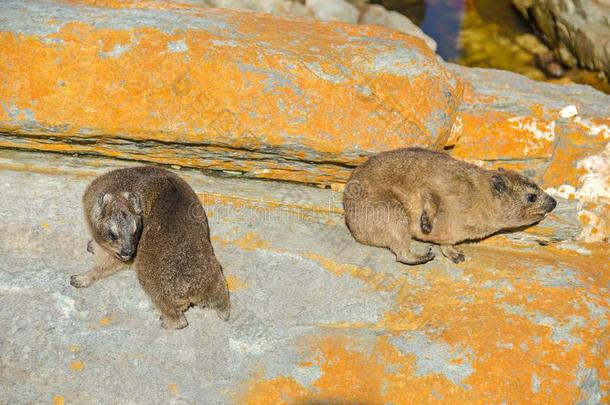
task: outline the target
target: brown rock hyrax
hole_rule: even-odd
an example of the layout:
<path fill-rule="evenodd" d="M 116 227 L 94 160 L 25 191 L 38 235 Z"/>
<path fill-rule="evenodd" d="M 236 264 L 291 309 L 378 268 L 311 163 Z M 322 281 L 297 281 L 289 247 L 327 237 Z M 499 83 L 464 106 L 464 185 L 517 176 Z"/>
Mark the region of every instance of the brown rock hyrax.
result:
<path fill-rule="evenodd" d="M 112 171 L 97 178 L 88 186 L 83 197 L 85 217 L 92 239 L 86 249 L 95 255 L 95 264 L 92 270 L 84 274 L 71 276 L 71 284 L 76 287 L 86 287 L 114 273 L 126 265 L 134 265 L 141 286 L 161 313 L 162 327 L 178 329 L 189 325 L 183 313 L 192 303 L 214 308 L 221 319 L 228 320 L 230 307 L 228 288 L 221 266 L 215 256 L 210 239 L 207 218 L 200 202 L 191 187 L 174 173 L 156 167 L 136 167 Z"/>
<path fill-rule="evenodd" d="M 461 242 L 481 239 L 502 230 L 508 230 L 533 224 L 543 219 L 556 205 L 556 201 L 544 192 L 534 183 L 518 173 L 501 169 L 493 171 L 451 158 L 448 154 L 417 148 L 405 148 L 382 153 L 372 157 L 353 172 L 344 191 L 344 206 L 347 226 L 357 241 L 364 244 L 388 248 L 396 255 L 397 261 L 411 265 L 424 263 L 435 258 L 430 247 L 423 256 L 411 253 L 410 242 L 412 238 L 438 244 L 443 255 L 457 263 L 464 260 L 464 254 L 453 246 Z"/>

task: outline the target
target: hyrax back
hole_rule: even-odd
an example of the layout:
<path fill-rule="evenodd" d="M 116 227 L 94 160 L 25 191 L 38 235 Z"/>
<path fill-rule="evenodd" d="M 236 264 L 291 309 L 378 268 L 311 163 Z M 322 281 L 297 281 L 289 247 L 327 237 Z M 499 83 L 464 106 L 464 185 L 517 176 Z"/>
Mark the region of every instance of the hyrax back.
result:
<path fill-rule="evenodd" d="M 228 319 L 230 306 L 228 289 L 221 266 L 216 258 L 211 244 L 207 219 L 204 210 L 195 193 L 187 183 L 172 172 L 154 167 L 137 167 L 111 171 L 95 179 L 86 190 L 83 199 L 85 218 L 93 240 L 87 248 L 95 254 L 95 266 L 89 273 L 72 277 L 71 284 L 77 287 L 85 287 L 112 274 L 125 265 L 134 265 L 140 284 L 162 314 L 162 325 L 167 328 L 181 328 L 188 325 L 183 313 L 190 304 L 198 304 L 215 308 L 222 319 Z"/>
<path fill-rule="evenodd" d="M 452 158 L 448 154 L 417 148 L 405 148 L 382 153 L 372 157 L 353 172 L 346 186 L 344 194 L 344 206 L 347 225 L 355 239 L 363 244 L 390 248 L 396 255 L 398 261 L 408 264 L 421 264 L 433 259 L 431 248 L 423 256 L 411 253 L 409 245 L 412 238 L 440 245 L 442 253 L 456 263 L 464 260 L 463 254 L 452 246 L 461 242 L 481 239 L 501 230 L 517 228 L 538 222 L 555 207 L 556 201 L 544 192 L 534 183 L 515 172 L 502 170 L 492 171 Z"/>

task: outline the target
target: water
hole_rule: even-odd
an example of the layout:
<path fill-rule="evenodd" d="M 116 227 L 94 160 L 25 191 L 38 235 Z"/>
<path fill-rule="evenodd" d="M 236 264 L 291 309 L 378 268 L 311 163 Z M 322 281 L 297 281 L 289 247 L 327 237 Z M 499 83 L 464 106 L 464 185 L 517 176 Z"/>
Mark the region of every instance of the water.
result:
<path fill-rule="evenodd" d="M 463 0 L 428 0 L 425 4 L 425 13 L 423 19 L 419 25 L 424 32 L 436 40 L 438 45 L 437 52 L 444 59 L 448 61 L 456 61 L 462 53 L 459 47 L 459 41 L 464 11 L 464 4 Z"/>

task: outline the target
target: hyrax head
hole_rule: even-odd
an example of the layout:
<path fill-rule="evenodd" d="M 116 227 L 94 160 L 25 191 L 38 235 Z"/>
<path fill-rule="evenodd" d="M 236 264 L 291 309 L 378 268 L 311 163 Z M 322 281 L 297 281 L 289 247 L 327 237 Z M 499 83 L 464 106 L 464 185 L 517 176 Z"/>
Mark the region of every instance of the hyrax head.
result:
<path fill-rule="evenodd" d="M 498 218 L 504 228 L 514 228 L 533 224 L 541 220 L 556 207 L 557 202 L 533 182 L 527 178 L 513 171 L 506 171 L 501 168 L 499 170 L 491 172 L 491 182 L 492 194 L 499 206 Z"/>
<path fill-rule="evenodd" d="M 115 255 L 120 261 L 129 261 L 134 257 L 141 232 L 142 226 L 142 209 L 139 198 L 133 193 L 129 192 L 124 192 L 119 194 L 107 193 L 102 193 L 96 197 L 92 210 L 91 215 L 93 229 L 96 235 L 96 242 L 104 248 Z"/>

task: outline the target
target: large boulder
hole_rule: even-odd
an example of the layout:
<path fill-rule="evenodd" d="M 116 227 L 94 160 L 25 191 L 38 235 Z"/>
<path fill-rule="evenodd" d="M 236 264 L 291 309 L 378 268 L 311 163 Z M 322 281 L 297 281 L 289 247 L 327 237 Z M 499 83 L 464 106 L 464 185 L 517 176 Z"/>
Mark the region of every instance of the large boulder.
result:
<path fill-rule="evenodd" d="M 317 19 L 325 21 L 341 21 L 354 24 L 358 21 L 359 13 L 357 8 L 346 0 L 306 0 L 306 6 L 312 10 Z"/>
<path fill-rule="evenodd" d="M 0 130 L 5 134 L 0 145 L 7 147 L 94 154 L 211 169 L 238 171 L 251 176 L 321 183 L 345 179 L 347 166 L 354 166 L 373 153 L 404 146 L 442 147 L 446 142 L 461 95 L 461 83 L 439 63 L 433 52 L 419 39 L 378 27 L 290 20 L 234 11 L 161 3 L 105 2 L 103 6 L 94 6 L 95 1 L 67 2 L 49 0 L 35 3 L 13 0 L 0 2 L 0 15 L 12 16 L 10 20 L 0 20 L 0 78 Z"/>
<path fill-rule="evenodd" d="M 443 63 L 417 38 L 378 27 L 286 19 L 264 15 L 159 2 L 137 3 L 126 1 L 20 2 L 15 0 L 0 2 L 0 15 L 15 16 L 0 22 L 0 78 L 0 147 L 96 155 L 230 172 L 247 177 L 297 181 L 341 188 L 355 166 L 374 153 L 409 145 L 450 150 L 456 157 L 492 167 L 501 165 L 519 170 L 535 178 L 548 191 L 571 202 L 571 208 L 557 217 L 550 229 L 539 229 L 538 241 L 576 239 L 606 242 L 610 236 L 608 145 L 610 137 L 609 97 L 586 86 L 544 84 L 508 72 L 467 68 Z"/>
<path fill-rule="evenodd" d="M 610 115 L 608 109 L 610 97 L 587 86 L 579 85 L 558 85 L 533 81 L 517 74 L 498 70 L 466 68 L 458 65 L 448 65 L 449 69 L 466 83 L 464 98 L 448 143 L 454 156 L 493 168 L 503 167 L 519 171 L 533 178 L 555 197 L 568 200 L 574 204 L 572 209 L 556 211 L 554 215 L 562 215 L 554 220 L 543 222 L 542 227 L 534 228 L 544 237 L 551 239 L 573 238 L 589 241 L 608 241 L 610 236 Z"/>
<path fill-rule="evenodd" d="M 0 403 L 5 404 L 334 404 L 508 403 L 608 404 L 608 337 L 610 255 L 606 245 L 565 242 L 548 246 L 507 240 L 500 234 L 484 242 L 462 246 L 468 259 L 458 266 L 440 257 L 424 265 L 408 267 L 396 262 L 390 251 L 358 244 L 351 236 L 340 214 L 328 212 L 330 202 L 341 205 L 339 193 L 295 184 L 211 177 L 184 168 L 178 172 L 199 194 L 208 213 L 213 245 L 231 289 L 231 318 L 222 323 L 213 312 L 196 307 L 187 311 L 189 326 L 177 332 L 160 328 L 157 311 L 139 285 L 134 271 L 123 271 L 89 288 L 76 289 L 69 285 L 70 274 L 84 273 L 94 260 L 85 250 L 88 238 L 80 198 L 86 186 L 96 175 L 134 162 L 0 150 L 0 183 L 3 187 L 0 202 L 0 343 Z M 424 247 L 414 242 L 414 249 L 423 251 Z"/>
<path fill-rule="evenodd" d="M 436 50 L 436 42 L 404 15 L 387 9 L 381 5 L 375 4 L 368 4 L 368 0 L 251 0 L 168 0 L 169 2 L 188 3 L 203 6 L 226 8 L 243 11 L 251 11 L 293 18 L 327 21 L 340 21 L 348 23 L 370 24 L 384 26 L 423 39 L 432 50 Z M 422 10 L 424 5 L 422 0 L 414 0 L 410 6 L 416 5 L 421 6 Z M 391 1 L 388 7 L 397 7 Z M 409 12 L 409 17 L 414 13 Z"/>
<path fill-rule="evenodd" d="M 610 3 L 606 0 L 511 0 L 515 6 L 525 18 L 530 19 L 542 33 L 547 41 L 554 47 L 557 55 L 564 63 L 570 66 L 580 65 L 592 70 L 603 71 L 610 79 Z"/>
<path fill-rule="evenodd" d="M 0 202 L 0 403 L 259 403 L 609 403 L 608 306 L 610 211 L 610 97 L 585 86 L 543 84 L 506 72 L 439 63 L 421 41 L 394 32 L 332 23 L 311 23 L 165 3 L 110 0 L 48 1 L 30 2 L 0 1 L 0 147 L 0 182 L 3 186 Z M 457 266 L 441 258 L 407 269 L 386 250 L 357 244 L 344 225 L 340 192 L 292 183 L 207 175 L 183 168 L 177 172 L 193 186 L 208 212 L 212 240 L 231 289 L 232 313 L 228 323 L 199 307 L 188 310 L 189 327 L 176 333 L 160 329 L 157 313 L 132 272 L 122 272 L 84 290 L 71 288 L 69 275 L 85 272 L 91 264 L 79 196 L 94 177 L 111 169 L 150 162 L 229 171 L 247 176 L 322 184 L 345 181 L 353 166 L 375 151 L 413 144 L 448 149 L 454 156 L 490 167 L 504 166 L 530 174 L 560 200 L 557 208 L 539 226 L 462 246 L 469 260 Z"/>

